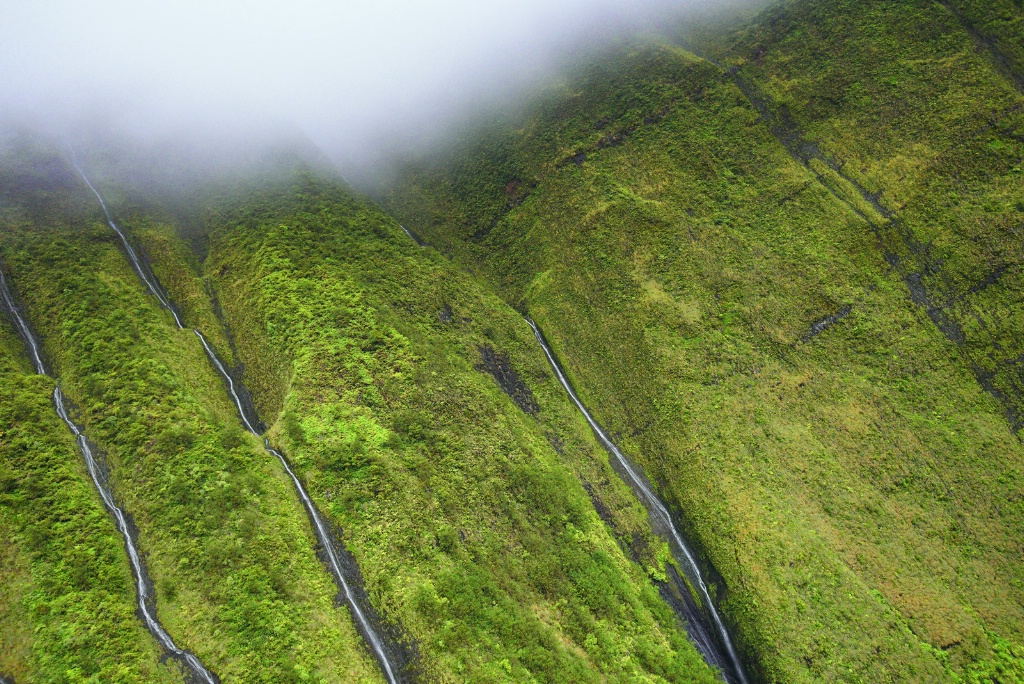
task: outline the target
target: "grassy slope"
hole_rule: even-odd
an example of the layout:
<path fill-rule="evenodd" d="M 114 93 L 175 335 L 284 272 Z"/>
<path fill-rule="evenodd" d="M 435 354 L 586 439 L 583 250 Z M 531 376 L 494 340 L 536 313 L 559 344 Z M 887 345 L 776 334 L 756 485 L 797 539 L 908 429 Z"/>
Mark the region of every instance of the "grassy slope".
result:
<path fill-rule="evenodd" d="M 755 83 L 775 113 L 784 108 L 803 137 L 842 165 L 842 173 L 870 193 L 879 193 L 882 210 L 896 215 L 888 222 L 869 209 L 902 275 L 921 284 L 917 295 L 978 370 L 979 376 L 1001 400 L 1015 429 L 1024 426 L 1024 371 L 1018 360 L 1024 352 L 1020 296 L 1024 255 L 1020 234 L 1024 221 L 1024 69 L 1019 41 L 1024 34 L 1024 9 L 1010 0 L 991 2 L 907 2 L 896 12 L 886 3 L 830 3 L 827 7 L 785 2 L 753 26 L 708 49 Z"/>
<path fill-rule="evenodd" d="M 0 673 L 24 684 L 35 682 L 181 682 L 180 674 L 158 664 L 158 648 L 135 615 L 134 585 L 121 539 L 93 488 L 71 435 L 56 415 L 52 403 L 53 380 L 35 375 L 25 357 L 23 347 L 4 316 L 0 330 L 0 558 Z"/>
<path fill-rule="evenodd" d="M 664 546 L 650 535 L 643 511 L 608 466 L 607 459 L 552 377 L 523 319 L 433 252 L 420 250 L 384 214 L 332 185 L 306 178 L 289 190 L 268 192 L 212 214 L 210 254 L 204 268 L 218 292 L 262 415 L 273 425 L 271 434 L 299 468 L 319 506 L 345 531 L 346 544 L 357 558 L 374 604 L 417 645 L 424 677 L 440 681 L 710 681 L 712 677 L 647 576 L 663 577 Z M 536 417 L 526 416 L 477 365 L 485 344 L 504 354 L 532 390 L 540 410 Z M 581 481 L 585 481 L 606 518 L 640 564 L 630 561 L 598 514 Z"/>
<path fill-rule="evenodd" d="M 175 330 L 169 316 L 146 294 L 115 243 L 113 233 L 99 221 L 82 222 L 64 217 L 45 226 L 8 221 L 2 232 L 3 249 L 11 271 L 70 397 L 80 406 L 85 427 L 109 458 L 114 488 L 140 529 L 140 542 L 157 589 L 161 621 L 181 646 L 194 650 L 224 681 L 378 681 L 377 667 L 364 652 L 345 609 L 332 606 L 336 590 L 314 553 L 314 541 L 303 511 L 278 465 L 243 431 L 221 384 L 192 332 Z"/>
<path fill-rule="evenodd" d="M 997 70 L 1017 85 L 1018 89 L 1024 88 L 1024 4 L 1019 0 L 945 0 L 943 3 L 973 36 L 979 48 L 986 56 Z"/>
<path fill-rule="evenodd" d="M 727 612 L 739 627 L 741 644 L 759 658 L 769 680 L 932 680 L 1007 665 L 1023 627 L 1021 562 L 1023 449 L 1007 428 L 1002 407 L 979 386 L 964 355 L 909 298 L 901 273 L 891 271 L 868 223 L 822 183 L 780 145 L 727 73 L 672 48 L 651 48 L 604 62 L 555 92 L 522 120 L 496 125 L 437 165 L 410 168 L 386 204 L 405 223 L 469 268 L 488 274 L 511 301 L 525 303 L 547 332 L 585 398 L 660 486 L 725 580 Z M 981 94 L 962 99 L 1009 105 L 1015 96 L 974 53 L 968 37 L 951 25 L 962 60 L 974 65 L 957 87 L 980 81 Z M 811 325 L 850 304 L 851 314 L 813 339 Z M 859 12 L 852 21 L 900 24 L 899 5 L 887 15 Z M 877 63 L 892 66 L 892 41 L 875 41 Z M 1005 201 L 992 213 L 999 226 L 1014 221 Z M 995 185 L 1008 182 L 982 168 L 978 175 Z M 871 205 L 854 195 L 851 203 L 870 217 Z M 840 15 L 845 8 L 818 4 L 818 13 Z"/>

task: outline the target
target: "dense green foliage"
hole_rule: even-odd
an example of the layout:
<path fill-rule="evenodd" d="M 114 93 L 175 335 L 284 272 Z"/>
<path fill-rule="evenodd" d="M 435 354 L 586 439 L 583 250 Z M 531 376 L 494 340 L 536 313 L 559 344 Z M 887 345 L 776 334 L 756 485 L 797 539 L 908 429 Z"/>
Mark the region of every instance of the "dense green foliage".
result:
<path fill-rule="evenodd" d="M 272 442 L 283 450 L 358 564 L 369 599 L 410 659 L 409 677 L 429 682 L 714 682 L 671 608 L 670 553 L 553 376 L 520 311 L 539 322 L 585 402 L 650 479 L 700 551 L 713 593 L 755 678 L 766 681 L 1024 683 L 1024 323 L 1024 11 L 1019 0 L 786 0 L 731 24 L 711 23 L 595 57 L 520 113 L 485 123 L 448 150 L 405 166 L 380 198 L 389 211 L 434 247 L 420 248 L 381 210 L 324 176 L 309 172 L 210 190 L 185 207 L 140 185 L 100 187 L 188 324 L 200 328 L 252 394 Z M 0 255 L 79 418 L 108 459 L 114 491 L 135 520 L 165 628 L 227 682 L 381 681 L 381 677 L 322 563 L 302 507 L 281 468 L 242 427 L 226 389 L 190 330 L 179 330 L 138 280 L 88 192 L 58 152 L 25 137 L 0 155 Z M 137 619 L 125 550 L 49 400 L 54 380 L 33 375 L 10 328 L 0 324 L 0 673 L 20 682 L 181 681 Z M 118 169 L 114 154 L 93 168 Z"/>
<path fill-rule="evenodd" d="M 378 681 L 377 666 L 364 652 L 346 609 L 333 606 L 336 589 L 314 553 L 315 542 L 300 504 L 277 463 L 242 429 L 219 379 L 191 330 L 176 330 L 171 319 L 144 290 L 114 241 L 113 233 L 101 221 L 69 221 L 44 227 L 10 221 L 3 229 L 3 249 L 7 262 L 68 394 L 81 408 L 81 418 L 89 434 L 107 454 L 113 487 L 139 528 L 139 541 L 157 589 L 159 617 L 180 646 L 193 650 L 224 681 Z"/>
<path fill-rule="evenodd" d="M 407 644 L 420 678 L 443 681 L 714 681 L 714 674 L 701 659 L 661 594 L 678 590 L 665 582 L 667 550 L 549 371 L 523 318 L 435 253 L 417 249 L 385 215 L 330 183 L 304 178 L 291 188 L 236 196 L 210 217 L 211 250 L 199 279 L 200 259 L 157 210 L 130 209 L 121 224 L 133 234 L 188 322 L 196 321 L 228 361 L 237 360 L 275 439 L 289 454 L 321 509 L 344 531 L 374 604 Z M 346 611 L 329 608 L 329 577 L 313 558 L 313 544 L 294 496 L 274 464 L 242 430 L 226 392 L 190 331 L 179 331 L 137 280 L 107 227 L 81 218 L 67 185 L 39 201 L 35 213 L 8 206 L 0 246 L 68 393 L 82 407 L 80 420 L 109 457 L 114 488 L 139 525 L 140 541 L 157 588 L 159 615 L 168 631 L 226 681 L 352 681 L 377 670 L 359 649 Z M 481 361 L 494 358 L 518 379 L 533 415 L 521 412 Z M 219 293 L 232 334 L 220 325 Z"/>
<path fill-rule="evenodd" d="M 728 36 L 728 45 L 696 43 L 734 69 L 763 108 L 773 130 L 816 150 L 810 164 L 838 195 L 863 210 L 878 231 L 889 260 L 911 285 L 915 298 L 953 342 L 957 343 L 982 382 L 1000 399 L 1015 430 L 1024 426 L 1024 369 L 1016 362 L 1024 351 L 1019 299 L 1022 260 L 1024 104 L 1024 64 L 1001 50 L 1024 37 L 1024 11 L 1008 0 L 988 3 L 906 3 L 896 12 L 886 3 L 781 4 L 751 27 Z"/>
<path fill-rule="evenodd" d="M 441 157 L 407 167 L 384 203 L 406 225 L 470 270 L 487 276 L 509 301 L 526 308 L 543 326 L 585 400 L 661 488 L 724 579 L 726 612 L 738 628 L 740 644 L 771 681 L 893 681 L 1024 677 L 1020 643 L 1024 627 L 1024 496 L 1024 450 L 1011 430 L 1020 414 L 1021 228 L 1024 215 L 1022 100 L 1015 84 L 946 7 L 934 2 L 805 2 L 786 2 L 760 15 L 738 34 L 693 33 L 689 41 L 724 67 L 663 44 L 607 56 L 550 93 L 522 117 L 494 122 Z M 1019 29 L 1020 6 L 1005 2 L 992 12 Z"/>
<path fill-rule="evenodd" d="M 607 459 L 556 383 L 523 318 L 432 251 L 421 250 L 385 215 L 334 186 L 307 178 L 291 189 L 264 193 L 211 214 L 211 249 L 204 268 L 215 285 L 262 415 L 275 423 L 270 433 L 294 461 L 322 510 L 345 531 L 346 542 L 358 561 L 375 606 L 417 644 L 423 676 L 432 681 L 712 681 L 712 677 L 650 579 L 664 576 L 664 547 L 648 532 L 644 512 L 608 466 Z M 522 412 L 481 367 L 481 349 L 497 349 L 530 388 L 539 411 L 535 417 Z M 581 478 L 605 512 L 608 521 L 647 571 L 627 556 L 596 511 Z"/>
<path fill-rule="evenodd" d="M 4 316 L 0 315 L 0 578 L 0 673 L 20 683 L 45 682 L 181 682 L 179 673 L 157 664 L 158 651 L 149 634 L 135 616 L 135 591 L 122 540 L 92 486 L 72 436 L 59 419 L 52 404 L 53 380 L 34 374 L 21 344 Z"/>

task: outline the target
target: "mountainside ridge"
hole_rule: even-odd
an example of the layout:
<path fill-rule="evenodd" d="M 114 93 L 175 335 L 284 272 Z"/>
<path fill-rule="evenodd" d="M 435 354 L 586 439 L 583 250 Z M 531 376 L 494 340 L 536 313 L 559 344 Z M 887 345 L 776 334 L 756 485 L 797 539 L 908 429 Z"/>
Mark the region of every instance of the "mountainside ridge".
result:
<path fill-rule="evenodd" d="M 176 228 L 131 211 L 117 221 L 147 260 L 184 324 L 198 319 L 253 390 L 255 403 L 273 424 L 269 437 L 285 447 L 319 507 L 344 533 L 364 573 L 370 598 L 419 656 L 405 677 L 447 680 L 466 672 L 495 678 L 520 671 L 555 681 L 638 676 L 658 681 L 712 681 L 711 675 L 652 581 L 663 576 L 663 553 L 635 500 L 614 477 L 557 389 L 539 390 L 553 378 L 535 370 L 526 376 L 546 428 L 529 418 L 479 365 L 488 344 L 512 367 L 545 366 L 527 325 L 436 256 L 388 246 L 391 240 L 407 240 L 390 219 L 329 181 L 298 177 L 294 186 L 230 197 L 228 205 L 209 214 L 211 244 L 202 278 Z M 161 618 L 225 681 L 299 681 L 312 674 L 327 681 L 375 677 L 349 635 L 289 659 L 268 623 L 279 610 L 225 590 L 197 596 L 191 583 L 203 576 L 233 585 L 248 562 L 271 572 L 279 561 L 295 562 L 295 551 L 269 557 L 246 549 L 245 536 L 294 528 L 256 520 L 245 508 L 268 503 L 265 488 L 282 484 L 239 428 L 238 416 L 195 334 L 178 326 L 133 270 L 111 227 L 97 223 L 31 222 L 14 206 L 2 240 L 7 269 L 23 292 L 48 349 L 113 463 L 113 477 L 143 515 L 139 525 L 160 599 Z M 297 394 L 331 364 L 302 380 L 305 367 L 323 354 L 347 361 L 333 370 L 342 384 L 316 389 L 316 402 L 295 406 Z M 301 576 L 271 575 L 274 606 L 300 605 L 309 591 L 295 588 L 295 581 L 323 583 L 307 564 Z M 204 549 L 181 550 L 180 527 L 199 523 L 215 536 Z M 432 517 L 390 514 L 373 502 L 385 496 L 408 512 L 407 496 L 433 510 Z M 211 498 L 207 515 L 176 513 L 190 489 Z M 460 513 L 455 500 L 482 485 L 497 498 Z M 453 404 L 455 390 L 481 404 L 495 427 L 478 423 L 479 406 Z M 210 471 L 219 446 L 227 449 L 233 470 Z M 292 497 L 277 495 L 276 515 L 294 519 Z M 456 481 L 427 485 L 437 460 Z M 446 394 L 443 403 L 404 402 L 425 392 Z M 521 557 L 499 559 L 508 539 L 522 545 Z M 411 290 L 401 281 L 420 271 L 426 290 Z M 231 630 L 244 627 L 262 638 L 233 642 Z M 470 522 L 481 513 L 500 527 L 501 534 Z M 433 542 L 425 548 L 411 532 L 425 525 Z M 154 425 L 167 427 L 147 444 L 137 440 Z M 507 338 L 509 321 L 518 321 L 520 341 Z M 601 497 L 605 520 L 594 510 L 591 497 Z M 251 245 L 265 229 L 270 233 L 265 246 Z M 230 329 L 219 325 L 216 300 Z M 155 500 L 138 498 L 141 483 Z M 498 465 L 506 474 L 498 478 L 486 472 Z M 293 316 L 321 316 L 303 324 Z M 187 460 L 206 453 L 205 465 Z M 312 266 L 316 281 L 300 274 Z M 258 288 L 239 298 L 238 288 Z M 180 558 L 175 570 L 164 558 Z M 476 594 L 464 594 L 469 578 Z"/>
<path fill-rule="evenodd" d="M 933 682 L 1002 684 L 1024 681 L 1024 84 L 1024 9 L 1019 0 L 785 0 L 730 23 L 691 24 L 589 57 L 519 112 L 489 119 L 442 148 L 398 166 L 389 181 L 364 197 L 315 160 L 246 170 L 249 177 L 162 187 L 160 168 L 132 178 L 114 151 L 82 144 L 78 160 L 44 139 L 25 135 L 0 152 L 0 267 L 59 380 L 34 375 L 14 326 L 0 325 L 0 681 L 188 681 L 131 613 L 136 597 L 125 549 L 49 400 L 57 381 L 75 404 L 74 415 L 102 451 L 119 501 L 134 517 L 161 624 L 223 682 L 712 682 Z M 358 601 L 343 600 L 348 579 L 332 577 L 331 534 L 343 545 Z M 387 643 L 382 656 L 355 613 L 362 605 Z M 719 626 L 738 663 L 707 640 Z"/>
<path fill-rule="evenodd" d="M 1020 441 L 1012 435 L 1019 413 L 1020 240 L 1021 93 L 939 3 L 785 3 L 769 8 L 734 35 L 692 30 L 682 41 L 715 61 L 702 61 L 670 45 L 644 46 L 583 69 L 578 77 L 514 120 L 498 121 L 453 149 L 408 167 L 381 199 L 403 224 L 468 268 L 491 279 L 507 299 L 540 320 L 584 399 L 610 428 L 630 436 L 624 445 L 694 529 L 731 591 L 752 597 L 746 605 L 726 605 L 773 681 L 861 677 L 875 682 L 951 678 L 988 671 L 1018 672 L 1020 621 Z M 934 201 L 949 179 L 957 188 L 942 205 Z M 970 10 L 1016 13 L 1010 2 Z"/>

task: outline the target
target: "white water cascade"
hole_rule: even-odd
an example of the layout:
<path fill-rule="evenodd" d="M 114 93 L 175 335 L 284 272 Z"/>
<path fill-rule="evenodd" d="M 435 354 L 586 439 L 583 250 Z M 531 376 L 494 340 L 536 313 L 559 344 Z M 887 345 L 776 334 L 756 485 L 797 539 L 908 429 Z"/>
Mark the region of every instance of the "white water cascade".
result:
<path fill-rule="evenodd" d="M 543 335 L 534 321 L 527 317 L 526 321 L 531 328 L 557 378 L 587 422 L 603 447 L 612 455 L 619 467 L 618 471 L 637 494 L 656 526 L 667 531 L 674 556 L 698 590 L 707 614 L 711 619 L 719 639 L 714 639 L 701 624 L 697 624 L 699 613 L 687 614 L 688 629 L 698 649 L 710 663 L 717 667 L 730 682 L 734 681 L 738 684 L 749 684 L 746 674 L 725 627 L 715 607 L 693 554 L 678 531 L 666 507 L 654 493 L 635 467 L 626 457 L 592 416 L 573 389 Z M 410 231 L 400 224 L 400 228 L 420 246 L 424 246 Z"/>
<path fill-rule="evenodd" d="M 155 598 L 151 593 L 149 581 L 126 514 L 118 505 L 97 461 L 90 445 L 81 428 L 70 418 L 62 390 L 59 385 L 54 389 L 53 398 L 56 412 L 75 437 L 80 451 L 86 463 L 88 471 L 104 505 L 113 516 L 118 529 L 124 539 L 135 583 L 138 609 L 147 629 L 166 651 L 183 662 L 202 684 L 217 684 L 218 679 L 191 653 L 178 647 L 155 616 Z M 0 271 L 0 292 L 4 306 L 29 349 L 35 370 L 39 375 L 48 375 L 37 340 L 16 306 L 2 271 Z"/>
<path fill-rule="evenodd" d="M 308 494 L 300 479 L 295 474 L 287 460 L 280 452 L 270 446 L 269 440 L 264 439 L 264 449 L 279 460 L 292 481 L 311 521 L 317 538 L 323 548 L 336 583 L 343 593 L 357 624 L 380 664 L 389 684 L 399 684 L 382 641 L 357 600 L 345 575 L 328 526 Z M 248 417 L 234 381 L 206 339 L 198 330 L 193 330 L 201 342 L 211 362 L 225 380 L 231 396 L 246 427 L 253 435 L 260 436 L 260 432 L 253 426 L 260 421 Z"/>
<path fill-rule="evenodd" d="M 636 468 L 626 457 L 592 416 L 573 389 L 539 328 L 531 319 L 526 318 L 557 378 L 587 422 L 603 447 L 612 455 L 629 485 L 638 495 L 657 527 L 668 531 L 674 556 L 698 590 L 707 614 L 711 619 L 718 633 L 720 644 L 724 648 L 727 661 L 720 653 L 706 652 L 709 648 L 714 652 L 714 642 L 702 638 L 704 656 L 719 666 L 728 678 L 725 666 L 729 666 L 739 684 L 747 684 L 746 675 L 723 622 L 715 607 L 694 556 L 678 531 L 666 507 L 655 494 Z"/>
<path fill-rule="evenodd" d="M 149 290 L 158 300 L 162 306 L 171 312 L 179 329 L 184 327 L 177 313 L 162 290 L 156 282 L 154 277 L 149 276 L 140 259 L 124 233 L 114 221 L 103 198 L 85 174 L 78 163 L 73 150 L 69 146 L 69 155 L 72 164 L 83 180 L 98 200 L 108 224 L 118 236 L 129 257 L 131 263 L 138 276 L 142 279 Z"/>

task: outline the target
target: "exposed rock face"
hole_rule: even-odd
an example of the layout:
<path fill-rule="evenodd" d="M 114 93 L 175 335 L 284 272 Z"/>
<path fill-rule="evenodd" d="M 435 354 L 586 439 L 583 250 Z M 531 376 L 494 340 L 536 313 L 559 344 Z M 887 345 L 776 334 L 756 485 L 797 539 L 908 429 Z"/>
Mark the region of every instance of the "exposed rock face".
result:
<path fill-rule="evenodd" d="M 493 377 L 500 387 L 516 404 L 525 413 L 532 415 L 538 414 L 539 408 L 532 392 L 519 375 L 512 367 L 507 356 L 504 352 L 496 352 L 490 345 L 484 345 L 479 348 L 481 356 L 481 363 L 476 366 L 478 370 L 489 373 Z"/>

